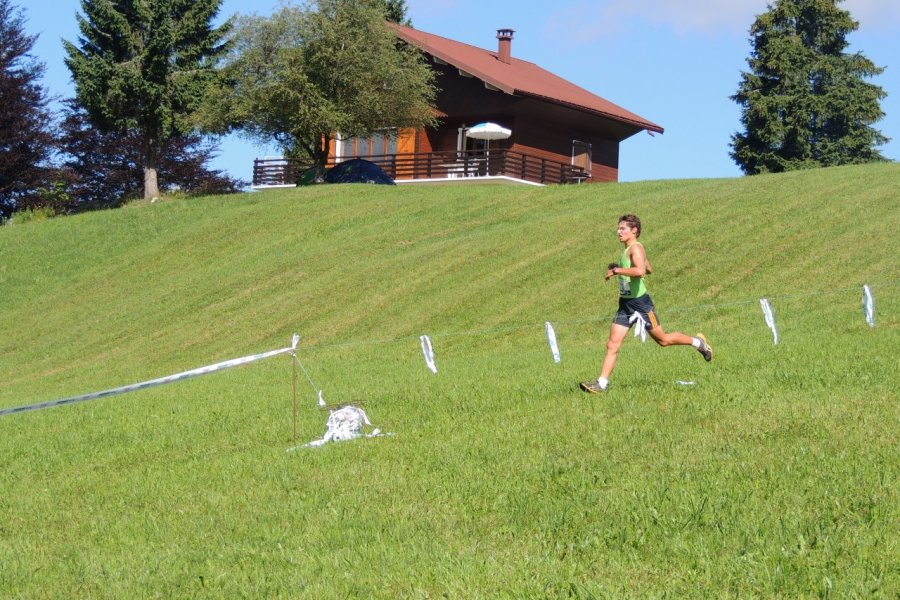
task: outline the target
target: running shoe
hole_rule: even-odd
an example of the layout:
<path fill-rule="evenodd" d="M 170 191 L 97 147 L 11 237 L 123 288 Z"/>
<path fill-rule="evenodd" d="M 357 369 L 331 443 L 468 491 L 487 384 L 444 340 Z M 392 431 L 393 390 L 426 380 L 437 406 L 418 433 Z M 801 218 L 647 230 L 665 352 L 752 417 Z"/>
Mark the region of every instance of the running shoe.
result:
<path fill-rule="evenodd" d="M 582 382 L 580 384 L 580 389 L 585 392 L 595 394 L 600 394 L 607 391 L 608 388 L 604 388 L 600 386 L 597 380 Z"/>
<path fill-rule="evenodd" d="M 705 337 L 702 333 L 698 333 L 696 336 L 701 342 L 700 346 L 697 349 L 708 363 L 711 361 L 713 356 L 713 350 L 711 346 Z"/>

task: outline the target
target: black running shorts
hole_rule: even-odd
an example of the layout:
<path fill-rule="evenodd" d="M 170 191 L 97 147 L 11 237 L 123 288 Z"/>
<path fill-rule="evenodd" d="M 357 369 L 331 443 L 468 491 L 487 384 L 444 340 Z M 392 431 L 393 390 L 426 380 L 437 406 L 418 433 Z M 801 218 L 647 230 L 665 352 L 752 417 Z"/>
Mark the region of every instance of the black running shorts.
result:
<path fill-rule="evenodd" d="M 614 323 L 630 328 L 636 323 L 631 320 L 634 313 L 639 312 L 645 323 L 647 331 L 653 330 L 660 325 L 659 320 L 655 312 L 655 307 L 648 293 L 636 298 L 619 298 L 619 307 L 614 319 Z"/>

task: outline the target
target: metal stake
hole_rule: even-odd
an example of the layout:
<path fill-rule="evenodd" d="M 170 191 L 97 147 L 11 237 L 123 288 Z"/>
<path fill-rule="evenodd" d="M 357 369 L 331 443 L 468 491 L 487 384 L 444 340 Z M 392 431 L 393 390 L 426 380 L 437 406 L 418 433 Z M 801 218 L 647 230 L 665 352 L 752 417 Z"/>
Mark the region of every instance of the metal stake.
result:
<path fill-rule="evenodd" d="M 292 351 L 292 379 L 293 401 L 293 432 L 292 443 L 296 446 L 297 426 L 297 391 L 296 387 L 297 375 L 297 360 L 296 353 Z"/>

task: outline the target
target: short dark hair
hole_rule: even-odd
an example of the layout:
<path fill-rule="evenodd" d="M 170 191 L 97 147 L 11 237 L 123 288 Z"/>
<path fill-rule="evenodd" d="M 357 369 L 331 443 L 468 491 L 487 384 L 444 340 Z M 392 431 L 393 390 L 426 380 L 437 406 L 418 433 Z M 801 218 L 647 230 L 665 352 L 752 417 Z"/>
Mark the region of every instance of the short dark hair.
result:
<path fill-rule="evenodd" d="M 641 221 L 636 215 L 632 214 L 626 214 L 619 218 L 618 223 L 624 222 L 629 225 L 629 227 L 636 229 L 636 237 L 639 237 L 641 232 Z"/>

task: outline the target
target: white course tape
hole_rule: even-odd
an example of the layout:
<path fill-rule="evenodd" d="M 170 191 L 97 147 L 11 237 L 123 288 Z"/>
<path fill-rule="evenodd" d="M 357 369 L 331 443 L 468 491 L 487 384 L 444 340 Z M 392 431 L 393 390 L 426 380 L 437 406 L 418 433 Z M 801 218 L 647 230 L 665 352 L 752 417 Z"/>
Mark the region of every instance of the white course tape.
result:
<path fill-rule="evenodd" d="M 426 364 L 431 371 L 435 374 L 437 374 L 437 368 L 435 362 L 435 357 L 432 345 L 428 335 L 421 335 L 420 340 L 422 349 Z"/>
<path fill-rule="evenodd" d="M 778 344 L 779 337 L 774 315 L 770 305 L 767 299 L 764 298 L 759 301 L 763 312 L 766 323 L 773 333 L 774 341 L 774 345 Z"/>
<path fill-rule="evenodd" d="M 116 395 L 149 388 L 203 375 L 242 365 L 285 353 L 294 354 L 299 337 L 295 334 L 292 340 L 292 346 L 259 354 L 229 360 L 172 375 L 138 383 L 83 395 L 29 405 L 0 409 L 0 416 L 17 413 L 43 409 Z"/>
<path fill-rule="evenodd" d="M 561 358 L 560 351 L 557 342 L 555 331 L 551 323 L 548 320 L 545 324 L 545 327 L 547 338 L 555 363 L 561 363 Z"/>
<path fill-rule="evenodd" d="M 634 336 L 636 337 L 640 336 L 642 343 L 645 343 L 647 338 L 646 322 L 643 318 L 640 313 L 636 312 L 632 314 L 629 320 L 629 323 L 634 323 L 635 327 Z"/>
<path fill-rule="evenodd" d="M 875 300 L 868 285 L 863 285 L 863 299 L 862 303 L 865 319 L 870 328 L 875 326 Z"/>

